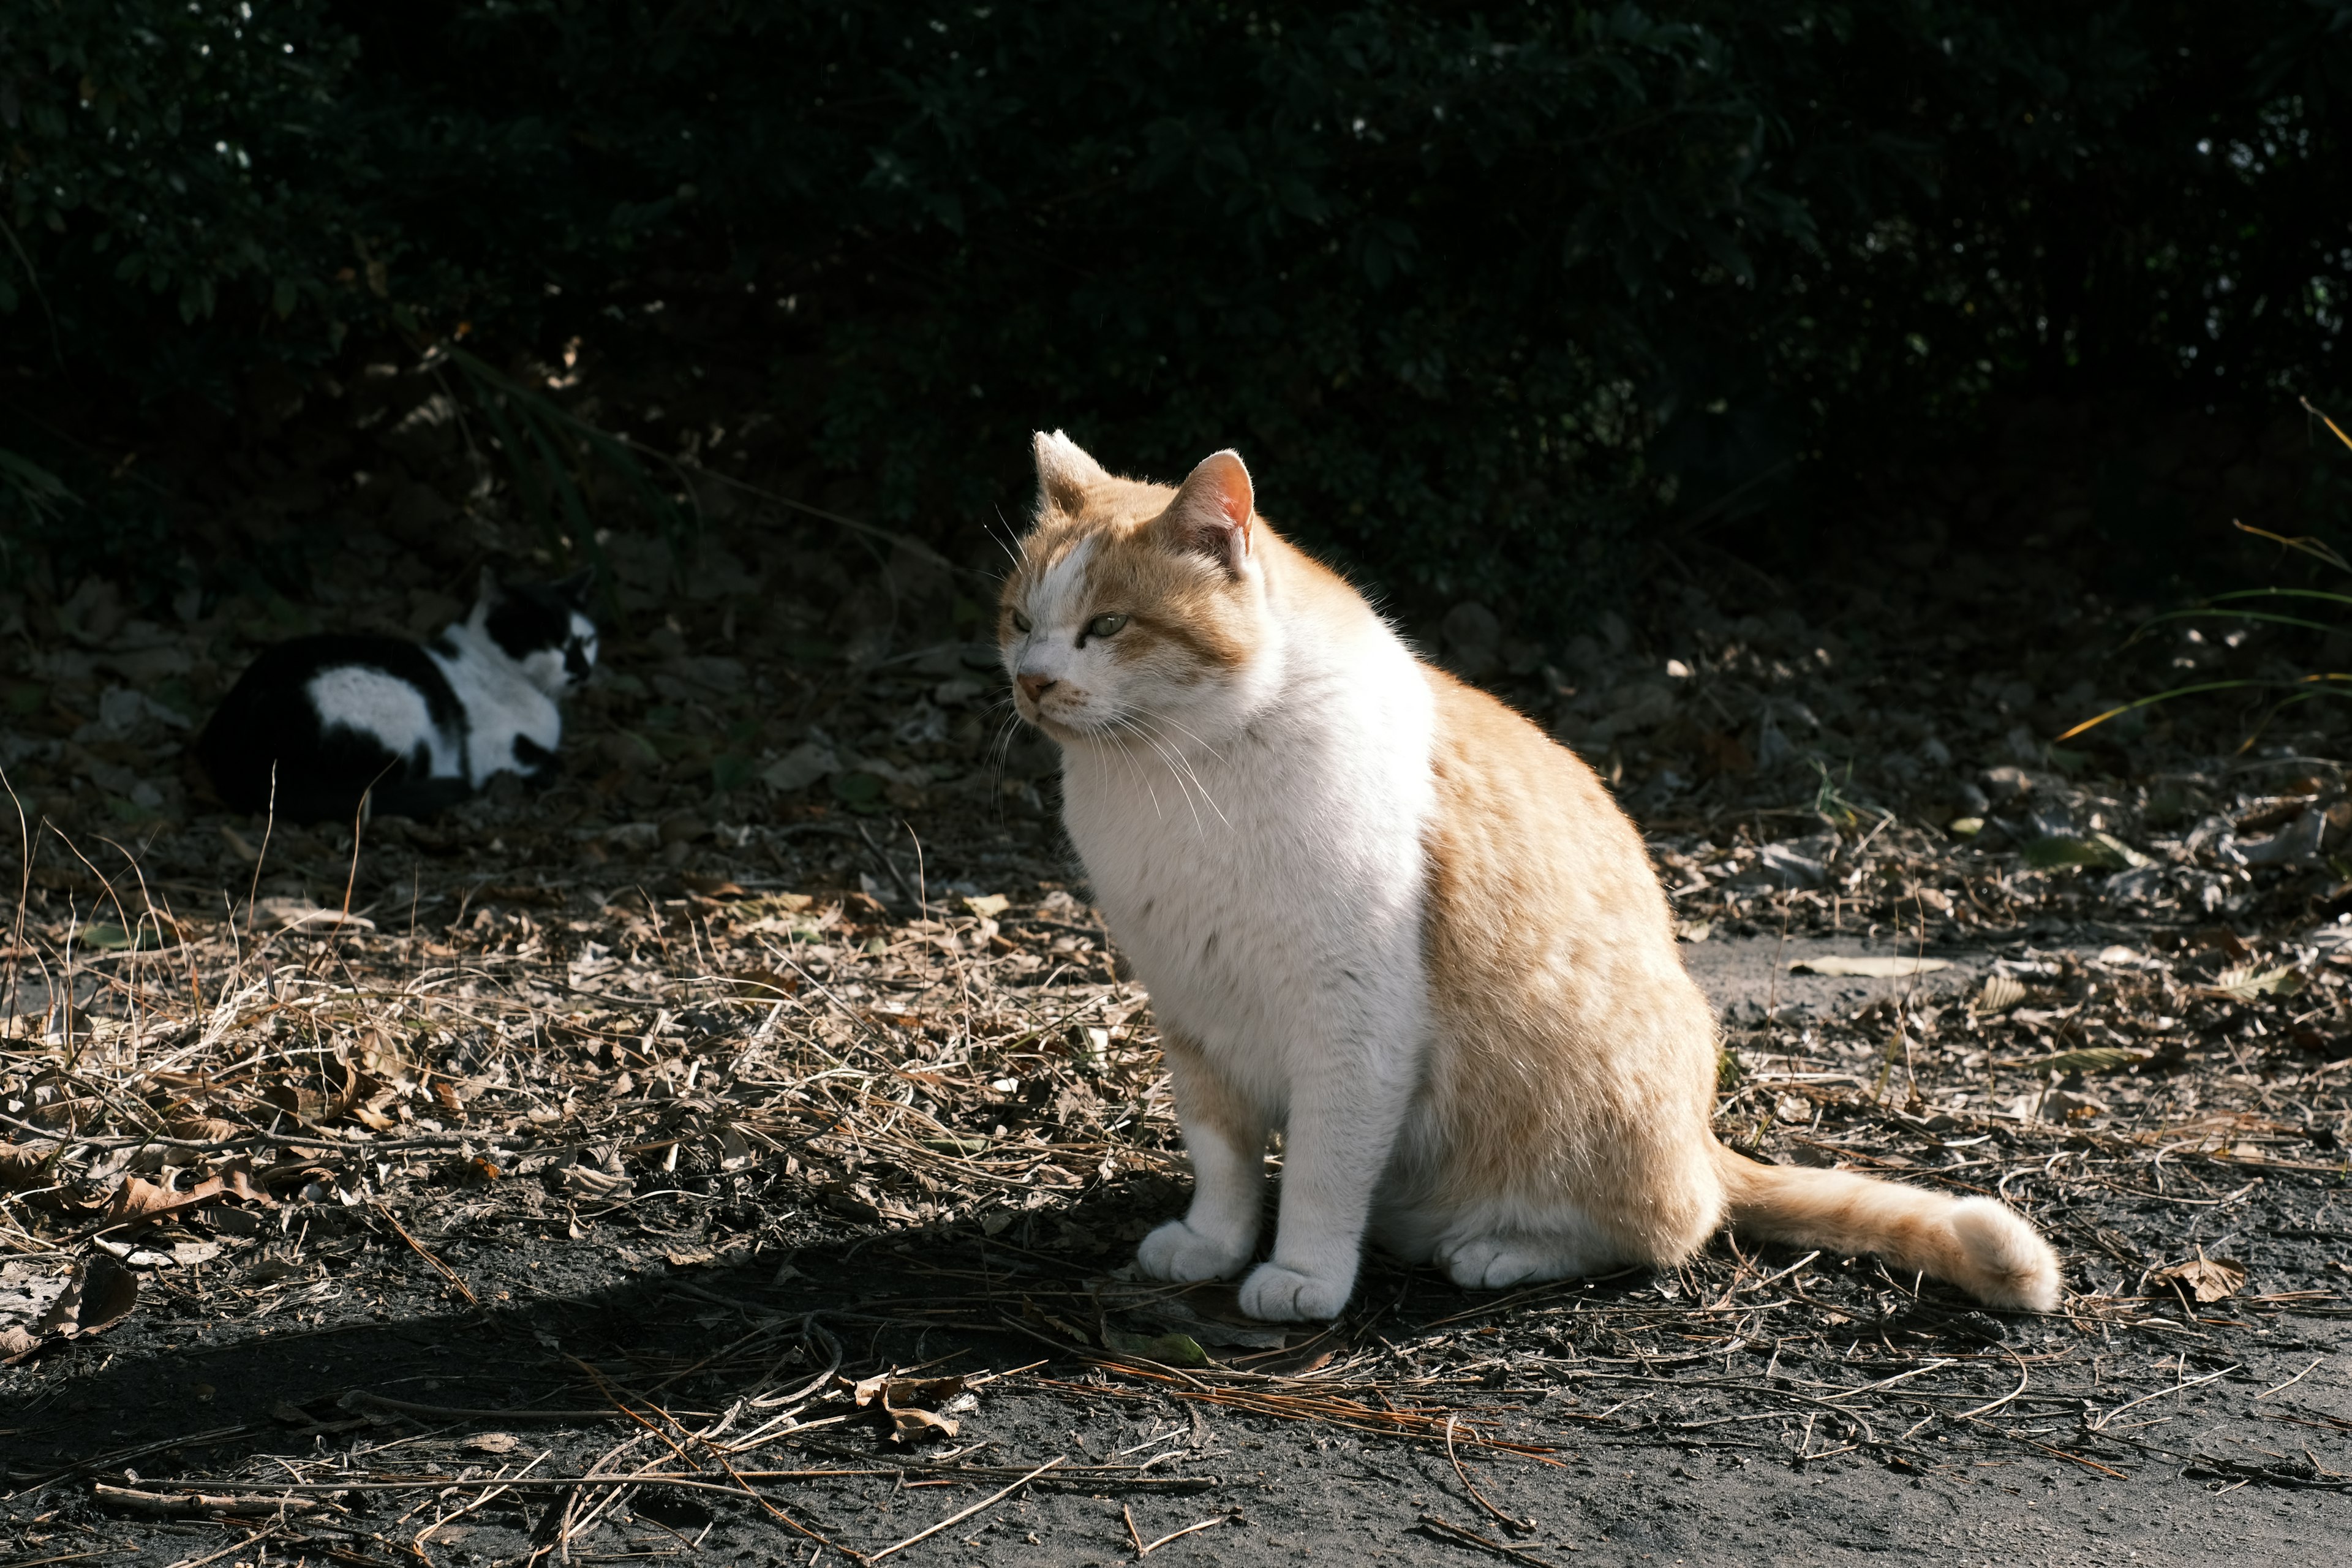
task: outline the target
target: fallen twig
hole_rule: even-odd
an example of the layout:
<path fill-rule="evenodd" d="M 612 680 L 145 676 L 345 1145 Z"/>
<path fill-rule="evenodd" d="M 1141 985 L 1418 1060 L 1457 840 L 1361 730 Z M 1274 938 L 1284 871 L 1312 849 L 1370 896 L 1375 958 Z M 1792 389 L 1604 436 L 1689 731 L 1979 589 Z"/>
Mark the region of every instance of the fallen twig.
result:
<path fill-rule="evenodd" d="M 911 1536 L 866 1558 L 866 1562 L 877 1562 L 893 1554 L 992 1506 L 1031 1480 L 1063 1463 L 1063 1456 L 1056 1456 L 997 1492 Z"/>

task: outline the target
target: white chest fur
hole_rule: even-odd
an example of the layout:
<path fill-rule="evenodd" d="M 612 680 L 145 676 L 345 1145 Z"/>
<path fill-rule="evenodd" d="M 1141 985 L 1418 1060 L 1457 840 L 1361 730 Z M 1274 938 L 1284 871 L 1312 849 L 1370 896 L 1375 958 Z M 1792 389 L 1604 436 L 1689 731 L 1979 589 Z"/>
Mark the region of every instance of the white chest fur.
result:
<path fill-rule="evenodd" d="M 517 741 L 524 741 L 551 754 L 561 741 L 562 719 L 556 701 L 485 635 L 471 626 L 462 623 L 446 627 L 440 641 L 457 651 L 446 654 L 438 643 L 426 650 L 444 673 L 467 714 L 468 783 L 478 789 L 493 775 L 503 771 L 531 772 L 537 763 L 517 758 Z"/>
<path fill-rule="evenodd" d="M 1423 963 L 1423 830 L 1433 800 L 1429 764 L 1434 706 L 1427 685 L 1406 649 L 1383 627 L 1337 647 L 1291 645 L 1265 704 L 1215 745 L 1170 742 L 1164 752 L 1073 743 L 1065 755 L 1066 820 L 1116 938 L 1147 985 L 1162 1027 L 1195 1044 L 1277 1126 L 1287 1120 L 1307 1078 L 1324 1085 L 1355 1072 L 1389 1081 L 1414 1075 L 1426 1043 L 1428 1009 Z"/>

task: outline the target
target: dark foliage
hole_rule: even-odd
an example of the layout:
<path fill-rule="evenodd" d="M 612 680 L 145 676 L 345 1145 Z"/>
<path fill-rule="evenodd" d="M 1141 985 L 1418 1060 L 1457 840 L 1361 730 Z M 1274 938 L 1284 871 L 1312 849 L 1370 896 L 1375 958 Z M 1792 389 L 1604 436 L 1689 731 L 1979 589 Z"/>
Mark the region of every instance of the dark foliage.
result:
<path fill-rule="evenodd" d="M 741 334 L 768 357 L 772 408 L 821 461 L 871 479 L 884 514 L 940 534 L 973 526 L 1018 487 L 1029 427 L 1064 426 L 1115 465 L 1170 477 L 1214 446 L 1239 445 L 1256 463 L 1268 511 L 1410 597 L 1493 596 L 1536 620 L 1611 574 L 1640 528 L 1756 514 L 1787 484 L 2027 395 L 2248 405 L 2336 387 L 2352 258 L 2344 147 L 2352 71 L 2352 0 L 2058 6 L 2002 0 L 1455 7 L 1427 4 L 801 4 L 429 0 L 392 6 L 290 0 L 17 0 L 0 19 L 0 353 L 18 374 L 105 384 L 117 404 L 225 391 L 252 363 L 321 365 L 389 332 L 542 353 L 687 289 L 740 297 Z M 70 514 L 0 485 L 19 531 Z M 51 454 L 17 409 L 6 444 Z"/>

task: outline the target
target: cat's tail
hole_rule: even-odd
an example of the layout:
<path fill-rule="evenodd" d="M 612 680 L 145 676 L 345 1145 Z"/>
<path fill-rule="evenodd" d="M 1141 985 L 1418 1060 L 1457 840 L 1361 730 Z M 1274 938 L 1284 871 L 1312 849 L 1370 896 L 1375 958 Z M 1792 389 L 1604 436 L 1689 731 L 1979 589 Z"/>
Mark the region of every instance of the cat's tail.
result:
<path fill-rule="evenodd" d="M 1717 1144 L 1714 1158 L 1727 1194 L 1725 1218 L 1744 1235 L 1849 1255 L 1874 1253 L 1895 1268 L 1920 1271 L 1949 1282 L 1995 1308 L 2040 1311 L 2054 1310 L 2062 1295 L 2058 1258 L 2049 1244 L 2017 1212 L 1989 1197 L 1955 1198 L 1895 1183 L 1828 1169 L 1759 1163 Z"/>

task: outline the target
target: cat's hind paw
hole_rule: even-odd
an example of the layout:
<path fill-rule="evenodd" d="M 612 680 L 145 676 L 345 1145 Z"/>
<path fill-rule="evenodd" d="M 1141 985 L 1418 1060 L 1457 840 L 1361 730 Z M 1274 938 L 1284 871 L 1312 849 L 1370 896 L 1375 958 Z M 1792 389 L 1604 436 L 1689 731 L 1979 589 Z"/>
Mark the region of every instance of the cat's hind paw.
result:
<path fill-rule="evenodd" d="M 1237 1295 L 1243 1313 L 1264 1321 L 1328 1321 L 1338 1317 L 1351 1293 L 1353 1280 L 1316 1277 L 1269 1262 L 1257 1267 L 1244 1282 Z"/>
<path fill-rule="evenodd" d="M 1196 1230 L 1183 1219 L 1169 1221 L 1149 1234 L 1139 1247 L 1138 1261 L 1143 1271 L 1154 1279 L 1188 1283 L 1226 1279 L 1239 1273 L 1248 1260 L 1250 1245 L 1223 1241 Z"/>
<path fill-rule="evenodd" d="M 1529 1237 L 1479 1236 L 1438 1247 L 1434 1258 L 1456 1285 L 1470 1289 L 1503 1289 L 1534 1280 L 1571 1278 L 1589 1271 L 1581 1259 L 1568 1255 L 1560 1248 Z"/>

